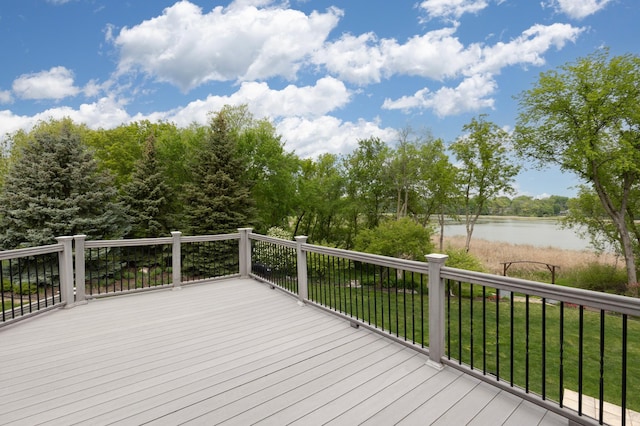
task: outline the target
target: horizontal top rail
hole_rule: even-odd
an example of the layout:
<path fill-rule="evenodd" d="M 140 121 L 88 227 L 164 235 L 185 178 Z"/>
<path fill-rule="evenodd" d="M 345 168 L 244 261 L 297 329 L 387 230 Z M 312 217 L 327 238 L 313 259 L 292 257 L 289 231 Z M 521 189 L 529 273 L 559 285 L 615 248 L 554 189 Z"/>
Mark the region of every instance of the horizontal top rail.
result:
<path fill-rule="evenodd" d="M 442 278 L 468 283 L 478 284 L 503 290 L 531 295 L 564 302 L 640 317 L 640 299 L 605 293 L 597 292 L 576 288 L 536 282 L 517 278 L 501 276 L 447 267 L 441 267 L 441 274 Z"/>
<path fill-rule="evenodd" d="M 156 245 L 161 244 L 172 244 L 172 237 L 163 237 L 161 238 L 151 238 L 131 239 L 109 240 L 91 240 L 85 241 L 85 248 L 98 248 L 115 247 Z"/>
<path fill-rule="evenodd" d="M 295 241 L 286 240 L 268 236 L 253 233 L 249 233 L 249 239 L 258 241 L 274 243 L 279 244 L 286 247 L 292 248 L 296 248 L 297 244 Z"/>
<path fill-rule="evenodd" d="M 199 236 L 181 236 L 181 242 L 206 242 L 210 241 L 233 240 L 240 240 L 240 233 L 230 233 L 226 234 L 209 235 Z"/>
<path fill-rule="evenodd" d="M 64 250 L 63 244 L 59 243 L 50 245 L 19 249 L 8 250 L 4 251 L 0 251 L 0 260 L 4 260 L 34 256 L 43 254 L 47 254 L 61 252 Z"/>
<path fill-rule="evenodd" d="M 308 244 L 302 244 L 303 250 L 320 254 L 335 256 L 362 262 L 376 264 L 382 266 L 419 273 L 428 274 L 429 267 L 427 262 L 422 262 L 366 253 Z"/>

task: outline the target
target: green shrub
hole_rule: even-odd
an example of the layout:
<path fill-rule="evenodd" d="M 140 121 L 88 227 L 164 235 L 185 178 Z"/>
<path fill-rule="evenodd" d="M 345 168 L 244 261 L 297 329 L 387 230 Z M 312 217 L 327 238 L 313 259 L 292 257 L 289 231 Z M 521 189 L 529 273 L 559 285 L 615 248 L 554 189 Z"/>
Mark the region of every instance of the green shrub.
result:
<path fill-rule="evenodd" d="M 13 286 L 10 280 L 5 278 L 5 279 L 2 280 L 2 292 L 11 292 L 13 288 Z"/>
<path fill-rule="evenodd" d="M 449 248 L 445 252 L 449 257 L 446 262 L 446 266 L 455 268 L 462 269 L 479 272 L 486 272 L 480 260 L 462 248 L 461 249 Z"/>
<path fill-rule="evenodd" d="M 585 289 L 595 291 L 619 294 L 624 294 L 627 289 L 627 279 L 626 272 L 623 268 L 619 268 L 609 265 L 594 263 L 581 268 L 575 269 L 568 273 L 566 278 L 568 285 Z"/>
<path fill-rule="evenodd" d="M 38 292 L 38 288 L 36 284 L 23 283 L 22 285 L 16 283 L 13 287 L 13 291 L 15 294 L 24 295 L 34 294 Z"/>

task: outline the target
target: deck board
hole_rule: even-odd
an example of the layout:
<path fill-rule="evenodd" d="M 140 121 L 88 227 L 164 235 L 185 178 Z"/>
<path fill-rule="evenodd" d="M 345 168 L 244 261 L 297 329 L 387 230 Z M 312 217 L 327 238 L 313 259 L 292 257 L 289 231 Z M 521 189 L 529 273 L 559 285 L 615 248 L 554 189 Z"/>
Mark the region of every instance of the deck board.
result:
<path fill-rule="evenodd" d="M 568 424 L 565 419 L 449 367 L 439 370 L 426 364 L 426 356 L 367 330 L 352 328 L 348 322 L 309 306 L 300 306 L 295 299 L 250 279 L 229 279 L 211 283 L 186 286 L 179 291 L 165 290 L 100 299 L 69 309 L 59 309 L 0 329 L 2 367 L 0 371 L 0 425 L 139 424 L 245 425 L 250 424 L 350 425 L 427 424 Z"/>

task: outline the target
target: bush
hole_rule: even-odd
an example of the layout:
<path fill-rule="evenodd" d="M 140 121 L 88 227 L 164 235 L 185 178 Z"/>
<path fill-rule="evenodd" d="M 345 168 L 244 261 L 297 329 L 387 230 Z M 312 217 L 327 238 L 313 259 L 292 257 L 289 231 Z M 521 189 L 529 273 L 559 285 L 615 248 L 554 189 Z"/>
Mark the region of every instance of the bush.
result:
<path fill-rule="evenodd" d="M 572 286 L 595 291 L 619 294 L 624 294 L 627 290 L 627 279 L 626 272 L 623 268 L 618 268 L 612 265 L 594 263 L 582 268 L 576 269 L 567 274 L 566 281 Z"/>
<path fill-rule="evenodd" d="M 2 280 L 2 292 L 11 292 L 13 288 L 13 286 L 10 280 L 5 278 L 5 279 Z"/>
<path fill-rule="evenodd" d="M 355 240 L 355 250 L 358 251 L 411 260 L 425 261 L 425 255 L 431 253 L 433 248 L 431 241 L 431 228 L 422 226 L 409 218 L 403 218 L 398 220 L 390 220 L 384 221 L 377 227 L 373 229 L 365 229 L 359 232 Z"/>
<path fill-rule="evenodd" d="M 458 249 L 453 248 L 449 247 L 445 252 L 449 257 L 446 262 L 446 266 L 455 268 L 462 269 L 479 272 L 485 272 L 485 269 L 482 264 L 480 260 L 468 252 L 464 248 Z"/>
<path fill-rule="evenodd" d="M 22 295 L 26 295 L 33 294 L 37 293 L 38 289 L 37 285 L 35 284 L 23 283 L 22 285 L 16 284 L 13 287 L 13 291 L 15 294 Z"/>

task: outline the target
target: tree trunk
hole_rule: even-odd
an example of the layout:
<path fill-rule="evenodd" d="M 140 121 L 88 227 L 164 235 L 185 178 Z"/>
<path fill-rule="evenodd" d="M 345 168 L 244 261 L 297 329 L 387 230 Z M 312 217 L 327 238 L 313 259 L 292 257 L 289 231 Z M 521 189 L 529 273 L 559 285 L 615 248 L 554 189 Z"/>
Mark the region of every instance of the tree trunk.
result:
<path fill-rule="evenodd" d="M 439 216 L 440 231 L 439 240 L 439 250 L 442 254 L 443 252 L 444 230 L 444 213 L 441 213 Z"/>
<path fill-rule="evenodd" d="M 635 256 L 631 239 L 624 218 L 615 217 L 614 221 L 620 235 L 624 258 L 625 258 L 625 264 L 627 272 L 627 288 L 633 290 L 633 296 L 638 297 L 638 282 L 637 278 Z"/>

